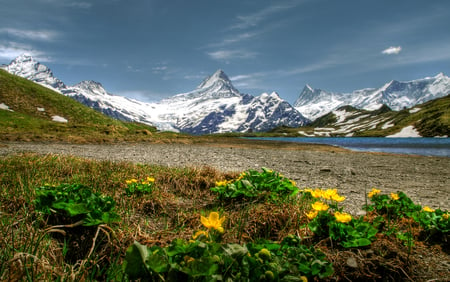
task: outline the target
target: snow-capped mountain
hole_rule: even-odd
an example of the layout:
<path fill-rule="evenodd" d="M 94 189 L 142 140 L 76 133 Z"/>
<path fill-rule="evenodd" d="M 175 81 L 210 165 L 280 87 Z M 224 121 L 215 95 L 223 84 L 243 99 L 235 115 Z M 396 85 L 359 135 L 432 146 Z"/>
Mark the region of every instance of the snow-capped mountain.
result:
<path fill-rule="evenodd" d="M 156 126 L 160 130 L 180 131 L 195 134 L 226 132 L 264 131 L 282 125 L 295 127 L 304 125 L 309 121 L 304 117 L 288 103 L 279 97 L 276 93 L 268 94 L 264 93 L 257 97 L 240 93 L 234 86 L 222 70 L 218 70 L 211 76 L 207 78 L 193 91 L 176 95 L 157 103 L 147 103 L 108 93 L 100 83 L 92 81 L 84 81 L 72 86 L 68 86 L 58 79 L 54 77 L 50 69 L 36 61 L 29 56 L 23 55 L 13 60 L 10 65 L 3 67 L 9 72 L 26 78 L 51 88 L 107 115 L 122 120 L 139 122 Z"/>
<path fill-rule="evenodd" d="M 312 120 L 314 120 L 342 106 L 349 105 L 360 109 L 373 110 L 380 108 L 383 104 L 388 106 L 394 110 L 399 110 L 412 107 L 418 104 L 450 94 L 450 78 L 442 73 L 440 73 L 434 77 L 428 77 L 423 79 L 401 82 L 394 80 L 379 88 L 372 88 L 357 90 L 350 93 L 334 93 L 312 88 L 308 85 L 306 85 L 293 106 L 306 117 Z"/>
<path fill-rule="evenodd" d="M 14 59 L 10 64 L 2 67 L 10 73 L 17 75 L 40 84 L 44 86 L 52 89 L 58 91 L 62 88 L 66 87 L 64 83 L 60 80 L 54 77 L 52 71 L 46 66 L 41 64 L 33 59 L 31 56 L 23 54 Z"/>
<path fill-rule="evenodd" d="M 164 109 L 158 117 L 159 122 L 169 121 L 182 131 L 194 134 L 198 134 L 220 132 L 230 132 L 265 131 L 281 125 L 292 126 L 300 126 L 306 124 L 308 121 L 288 103 L 279 97 L 277 93 L 268 94 L 264 93 L 256 97 L 250 95 L 242 94 L 234 88 L 230 80 L 222 70 L 218 70 L 211 76 L 207 78 L 193 91 L 187 93 L 179 94 L 167 99 L 161 101 L 158 106 Z"/>

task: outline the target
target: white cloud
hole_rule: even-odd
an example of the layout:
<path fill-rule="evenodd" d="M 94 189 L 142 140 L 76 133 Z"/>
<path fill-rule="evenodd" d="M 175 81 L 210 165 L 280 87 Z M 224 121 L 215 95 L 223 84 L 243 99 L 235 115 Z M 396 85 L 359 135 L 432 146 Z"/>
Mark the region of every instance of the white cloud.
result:
<path fill-rule="evenodd" d="M 239 43 L 243 41 L 252 39 L 259 35 L 262 32 L 257 32 L 249 33 L 251 32 L 246 32 L 244 33 L 230 36 L 217 43 L 213 43 L 208 45 L 207 47 L 221 47 L 232 44 L 237 43 Z"/>
<path fill-rule="evenodd" d="M 47 30 L 28 30 L 24 29 L 6 28 L 0 28 L 0 33 L 4 33 L 13 36 L 17 38 L 34 40 L 41 41 L 50 41 L 55 39 L 58 35 L 55 31 Z"/>
<path fill-rule="evenodd" d="M 207 53 L 212 59 L 219 60 L 243 59 L 250 59 L 256 57 L 257 53 L 255 52 L 248 51 L 244 50 L 217 50 L 219 51 L 209 52 Z"/>
<path fill-rule="evenodd" d="M 401 46 L 397 46 L 397 47 L 392 46 L 382 51 L 382 54 L 392 55 L 394 54 L 398 54 L 400 53 L 402 49 Z"/>
<path fill-rule="evenodd" d="M 84 2 L 74 2 L 70 3 L 65 4 L 70 7 L 72 7 L 84 9 L 89 9 L 92 5 L 92 3 Z"/>
<path fill-rule="evenodd" d="M 162 66 L 156 66 L 152 68 L 152 73 L 155 74 L 159 74 L 166 73 L 167 69 L 168 71 L 168 66 L 164 65 L 160 65 Z"/>
<path fill-rule="evenodd" d="M 13 42 L 12 42 L 4 44 L 0 44 L 0 60 L 5 61 L 10 61 L 22 54 L 27 54 L 32 56 L 37 60 L 41 62 L 50 62 L 51 60 L 45 53 L 34 49 L 32 46 Z"/>
<path fill-rule="evenodd" d="M 230 29 L 244 29 L 256 26 L 261 22 L 266 19 L 272 15 L 292 8 L 299 5 L 302 1 L 290 1 L 283 3 L 279 3 L 272 5 L 248 15 L 241 16 L 237 16 L 237 23 L 230 27 Z"/>
<path fill-rule="evenodd" d="M 67 0 L 41 0 L 41 2 L 68 7 L 84 9 L 87 9 L 91 8 L 93 4 L 88 2 Z"/>

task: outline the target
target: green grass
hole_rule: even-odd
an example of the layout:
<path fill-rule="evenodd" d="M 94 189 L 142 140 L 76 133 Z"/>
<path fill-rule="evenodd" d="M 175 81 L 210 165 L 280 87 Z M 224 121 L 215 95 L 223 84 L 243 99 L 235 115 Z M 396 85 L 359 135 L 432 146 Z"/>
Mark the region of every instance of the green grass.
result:
<path fill-rule="evenodd" d="M 28 80 L 8 73 L 0 69 L 0 103 L 6 104 L 12 111 L 0 110 L 0 135 L 2 140 L 54 140 L 80 142 L 135 140 L 148 140 L 156 132 L 155 128 L 147 125 L 129 122 L 124 122 L 113 119 L 85 106 L 74 100 Z M 56 115 L 68 119 L 68 123 L 53 122 L 51 117 Z M 46 111 L 40 111 L 36 108 L 44 108 Z"/>
<path fill-rule="evenodd" d="M 173 168 L 151 165 L 134 164 L 126 162 L 96 161 L 69 156 L 26 154 L 0 157 L 0 280 L 126 280 L 122 267 L 127 249 L 136 241 L 147 246 L 168 246 L 177 239 L 188 241 L 197 230 L 201 230 L 200 216 L 206 216 L 212 211 L 217 211 L 227 219 L 223 224 L 225 232 L 222 237 L 223 242 L 229 244 L 253 244 L 262 239 L 278 242 L 292 234 L 302 237 L 302 244 L 322 250 L 326 256 L 326 260 L 333 263 L 334 273 L 330 280 L 343 278 L 365 280 L 370 278 L 388 276 L 397 281 L 405 280 L 407 276 L 421 280 L 443 277 L 449 272 L 437 273 L 425 271 L 435 263 L 434 259 L 442 261 L 448 259 L 448 255 L 439 250 L 444 244 L 436 247 L 417 241 L 415 246 L 404 246 L 407 236 L 379 235 L 369 248 L 341 248 L 338 243 L 326 238 L 317 238 L 309 231 L 307 213 L 311 210 L 310 201 L 300 198 L 292 198 L 274 202 L 257 200 L 241 201 L 220 201 L 218 195 L 210 189 L 219 181 L 238 179 L 238 173 L 223 173 L 211 168 Z M 57 225 L 43 213 L 35 209 L 36 188 L 46 185 L 59 185 L 64 183 L 84 185 L 91 188 L 93 192 L 111 197 L 116 203 L 116 210 L 121 220 L 117 223 L 83 226 Z M 148 177 L 154 178 L 151 193 L 140 193 L 126 195 L 127 181 L 131 179 L 144 180 Z M 389 222 L 390 230 L 402 230 L 403 226 L 419 231 L 412 223 L 406 224 L 401 220 Z M 358 258 L 359 269 L 346 265 L 349 255 Z"/>

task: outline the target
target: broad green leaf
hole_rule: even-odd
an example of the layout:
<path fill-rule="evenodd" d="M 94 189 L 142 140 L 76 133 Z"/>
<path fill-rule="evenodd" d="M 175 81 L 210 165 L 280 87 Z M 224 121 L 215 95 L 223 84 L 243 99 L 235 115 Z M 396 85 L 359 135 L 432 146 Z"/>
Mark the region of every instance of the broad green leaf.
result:
<path fill-rule="evenodd" d="M 137 279 L 141 278 L 143 279 L 147 279 L 151 277 L 150 273 L 145 264 L 148 254 L 148 248 L 135 241 L 133 245 L 132 245 L 127 249 L 125 259 L 122 267 L 124 271 L 129 277 L 131 279 Z"/>

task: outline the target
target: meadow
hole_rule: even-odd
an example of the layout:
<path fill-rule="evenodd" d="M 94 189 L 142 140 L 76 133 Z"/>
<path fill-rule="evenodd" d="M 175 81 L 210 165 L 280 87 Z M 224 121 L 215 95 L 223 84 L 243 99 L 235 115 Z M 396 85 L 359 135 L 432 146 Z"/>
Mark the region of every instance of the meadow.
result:
<path fill-rule="evenodd" d="M 162 281 L 329 281 L 343 280 L 378 281 L 445 281 L 449 276 L 449 241 L 450 224 L 448 211 L 417 205 L 404 192 L 385 193 L 376 189 L 370 190 L 362 204 L 367 213 L 361 216 L 355 216 L 345 212 L 346 199 L 335 189 L 324 188 L 299 189 L 296 183 L 279 172 L 264 168 L 233 173 L 225 173 L 209 167 L 197 168 L 135 164 L 128 162 L 97 161 L 77 157 L 46 154 L 23 153 L 0 158 L 0 280 L 44 281 L 103 280 L 125 281 L 136 279 Z"/>

